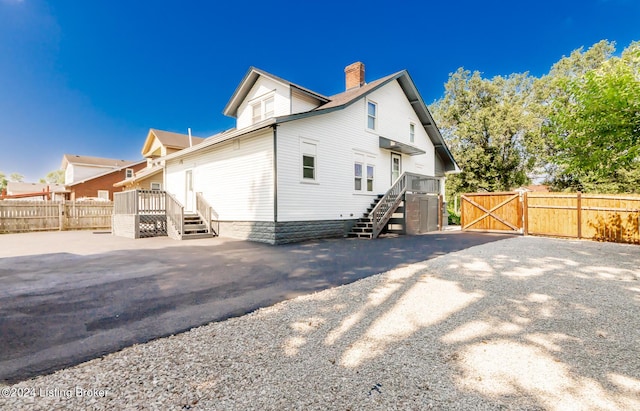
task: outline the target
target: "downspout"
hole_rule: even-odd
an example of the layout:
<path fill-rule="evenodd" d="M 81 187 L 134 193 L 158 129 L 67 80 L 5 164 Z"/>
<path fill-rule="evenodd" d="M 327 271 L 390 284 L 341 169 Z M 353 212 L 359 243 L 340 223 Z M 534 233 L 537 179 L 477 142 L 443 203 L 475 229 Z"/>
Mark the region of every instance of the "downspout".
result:
<path fill-rule="evenodd" d="M 273 185 L 274 195 L 273 199 L 274 203 L 274 215 L 273 220 L 274 218 L 274 223 L 278 223 L 278 179 L 277 156 L 277 125 L 273 124 L 273 129 Z"/>

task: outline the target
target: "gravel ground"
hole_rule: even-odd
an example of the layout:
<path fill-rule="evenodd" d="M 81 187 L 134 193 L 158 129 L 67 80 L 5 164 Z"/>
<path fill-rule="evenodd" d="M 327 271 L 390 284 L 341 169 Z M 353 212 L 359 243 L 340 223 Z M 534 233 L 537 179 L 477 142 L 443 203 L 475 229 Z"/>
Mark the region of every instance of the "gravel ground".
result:
<path fill-rule="evenodd" d="M 133 347 L 51 374 L 9 386 L 1 384 L 0 409 L 242 409 L 325 409 L 348 410 L 371 409 L 421 409 L 640 410 L 640 247 L 636 246 L 530 237 L 516 237 L 450 254 L 367 278 L 355 283 L 287 301 L 246 315 Z"/>

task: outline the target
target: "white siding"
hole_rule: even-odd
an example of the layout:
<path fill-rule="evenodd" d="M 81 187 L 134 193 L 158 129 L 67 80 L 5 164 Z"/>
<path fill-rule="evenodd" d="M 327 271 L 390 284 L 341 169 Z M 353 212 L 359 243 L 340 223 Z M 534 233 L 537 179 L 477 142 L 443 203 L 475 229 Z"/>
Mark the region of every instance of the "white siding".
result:
<path fill-rule="evenodd" d="M 291 114 L 306 112 L 316 108 L 320 105 L 317 100 L 309 96 L 299 92 L 292 90 L 291 97 Z"/>
<path fill-rule="evenodd" d="M 288 85 L 279 82 L 266 77 L 260 76 L 249 92 L 245 99 L 240 105 L 238 109 L 237 125 L 235 126 L 239 129 L 252 125 L 252 103 L 268 95 L 273 95 L 274 99 L 274 117 L 286 115 L 290 114 L 291 107 L 290 94 L 290 89 Z"/>
<path fill-rule="evenodd" d="M 98 175 L 106 172 L 113 169 L 109 167 L 87 166 L 80 165 L 74 164 L 69 164 L 65 172 L 65 184 L 69 184 L 87 179 Z"/>
<path fill-rule="evenodd" d="M 403 170 L 434 176 L 434 147 L 398 83 L 394 81 L 371 94 L 371 99 L 378 104 L 379 129 L 375 132 L 366 131 L 366 99 L 361 99 L 345 109 L 282 124 L 278 128 L 278 221 L 341 219 L 359 218 L 371 203 L 376 194 L 384 194 L 391 184 L 391 160 L 390 151 L 379 148 L 379 135 L 409 144 L 409 122 L 416 124 L 414 145 L 424 150 L 427 154 L 416 156 L 402 155 Z M 354 157 L 359 154 L 364 155 L 367 161 L 375 165 L 374 190 L 372 194 L 356 193 L 354 189 Z M 313 183 L 302 181 L 300 143 L 305 140 L 317 141 L 317 180 Z"/>
<path fill-rule="evenodd" d="M 273 186 L 273 131 L 269 129 L 251 136 L 239 138 L 239 144 L 228 142 L 201 150 L 191 155 L 168 161 L 166 171 L 166 190 L 173 194 L 181 203 L 185 205 L 185 172 L 189 169 L 193 170 L 194 192 L 201 192 L 211 205 L 221 221 L 273 221 L 274 199 Z"/>

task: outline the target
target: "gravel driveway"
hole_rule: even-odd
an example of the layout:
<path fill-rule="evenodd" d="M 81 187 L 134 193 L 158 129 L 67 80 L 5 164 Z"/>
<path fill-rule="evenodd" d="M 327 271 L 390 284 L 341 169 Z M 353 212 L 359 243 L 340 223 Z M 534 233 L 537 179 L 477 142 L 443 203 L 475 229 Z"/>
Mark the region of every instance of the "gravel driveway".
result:
<path fill-rule="evenodd" d="M 0 409 L 278 409 L 381 409 L 429 409 L 623 410 L 640 409 L 640 248 L 636 246 L 530 237 L 516 237 L 467 249 L 370 277 L 351 284 L 286 301 L 237 318 L 196 328 L 189 332 L 130 347 L 98 359 L 14 385 L 1 385 Z"/>

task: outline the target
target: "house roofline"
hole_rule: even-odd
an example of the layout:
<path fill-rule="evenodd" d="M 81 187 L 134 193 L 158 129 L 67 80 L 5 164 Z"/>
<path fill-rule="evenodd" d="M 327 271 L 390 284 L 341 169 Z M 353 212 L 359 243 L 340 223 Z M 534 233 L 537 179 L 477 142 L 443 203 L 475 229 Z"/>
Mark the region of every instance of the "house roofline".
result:
<path fill-rule="evenodd" d="M 112 173 L 121 171 L 124 169 L 131 168 L 140 164 L 145 163 L 146 163 L 147 159 L 144 159 L 137 162 L 131 163 L 116 169 L 111 169 L 103 173 L 75 182 L 68 184 L 64 185 L 68 187 L 69 187 L 85 183 L 88 181 L 95 180 L 93 179 L 99 178 Z"/>

